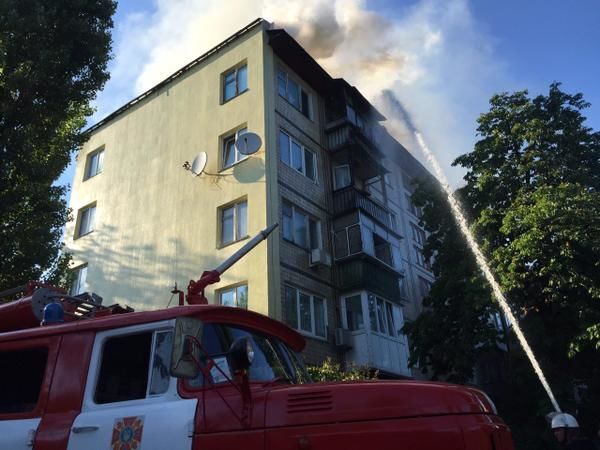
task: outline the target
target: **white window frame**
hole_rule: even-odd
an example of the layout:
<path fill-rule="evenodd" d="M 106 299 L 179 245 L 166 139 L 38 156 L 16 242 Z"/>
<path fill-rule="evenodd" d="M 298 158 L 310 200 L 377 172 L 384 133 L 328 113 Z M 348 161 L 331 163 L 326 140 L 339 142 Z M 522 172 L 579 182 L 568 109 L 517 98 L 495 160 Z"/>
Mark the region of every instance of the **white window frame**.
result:
<path fill-rule="evenodd" d="M 84 177 L 83 182 L 103 172 L 104 146 L 103 146 L 91 152 L 87 155 L 84 173 Z"/>
<path fill-rule="evenodd" d="M 217 290 L 218 304 L 220 305 L 227 306 L 229 305 L 224 305 L 222 299 L 224 294 L 229 292 L 233 292 L 234 307 L 243 308 L 239 303 L 238 293 L 238 289 L 245 286 L 246 292 L 246 307 L 243 309 L 248 309 L 248 285 L 247 281 L 242 283 L 239 283 L 225 287 L 221 289 Z"/>
<path fill-rule="evenodd" d="M 412 233 L 413 240 L 418 244 L 422 246 L 424 246 L 426 242 L 427 239 L 425 231 L 422 229 L 417 225 L 411 222 L 410 225 L 411 225 Z"/>
<path fill-rule="evenodd" d="M 86 292 L 88 264 L 86 263 L 78 266 L 72 269 L 74 276 L 69 293 L 72 297 L 73 296 Z"/>
<path fill-rule="evenodd" d="M 240 153 L 235 145 L 233 144 L 234 161 L 230 164 L 226 165 L 226 157 L 227 145 L 231 142 L 235 143 L 236 140 L 242 135 L 248 131 L 246 125 L 236 131 L 223 136 L 221 142 L 221 166 L 222 170 L 230 168 L 249 157 L 249 155 L 244 155 Z"/>
<path fill-rule="evenodd" d="M 364 296 L 362 291 L 345 294 L 341 297 L 342 324 L 343 328 L 350 331 L 354 334 L 363 334 L 368 332 L 367 323 L 367 317 L 365 313 L 364 303 L 363 298 Z M 358 297 L 360 301 L 361 312 L 362 316 L 362 328 L 355 330 L 351 330 L 349 327 L 347 313 L 348 312 L 347 305 L 347 300 L 354 297 Z"/>
<path fill-rule="evenodd" d="M 248 203 L 247 198 L 243 198 L 218 207 L 219 244 L 219 248 L 227 246 L 240 241 L 248 237 Z M 225 210 L 233 209 L 233 240 L 224 243 L 224 235 L 223 230 Z M 240 207 L 245 204 L 245 212 L 246 216 L 245 221 L 246 227 L 245 234 L 241 235 L 239 234 Z"/>
<path fill-rule="evenodd" d="M 287 201 L 283 201 L 282 210 L 282 230 L 281 234 L 284 240 L 291 242 L 307 250 L 320 249 L 323 247 L 322 240 L 321 225 L 321 221 L 302 209 Z M 302 245 L 299 238 L 296 234 L 296 225 L 295 227 L 296 217 L 302 215 L 306 217 L 305 225 L 306 233 L 305 240 L 306 246 Z M 291 238 L 285 235 L 285 229 L 283 225 L 284 215 L 284 207 L 289 207 L 292 213 L 291 220 Z M 317 236 L 315 236 L 316 244 L 315 248 L 312 245 L 312 236 L 310 228 L 311 221 L 314 222 L 317 232 Z"/>
<path fill-rule="evenodd" d="M 221 77 L 222 101 L 223 104 L 235 98 L 248 90 L 248 66 L 246 61 L 245 61 L 230 69 L 223 73 Z M 227 77 L 233 73 L 235 80 L 235 93 L 230 97 L 226 99 L 226 83 Z M 244 89 L 240 89 L 240 74 L 242 71 L 242 69 L 245 69 L 245 76 L 246 78 L 245 83 L 246 85 Z"/>
<path fill-rule="evenodd" d="M 316 185 L 318 182 L 317 154 L 303 145 L 299 141 L 292 137 L 290 133 L 289 133 L 280 128 L 279 133 L 278 142 L 280 154 L 280 160 L 286 165 L 315 183 Z M 292 160 L 293 156 L 292 145 L 295 144 L 301 149 L 302 155 L 302 166 L 300 170 L 296 169 L 293 165 Z M 312 158 L 314 171 L 314 179 L 308 176 L 306 170 L 306 161 L 307 155 Z M 288 139 L 288 155 L 287 155 L 289 163 L 284 160 L 284 151 L 281 145 L 281 138 L 283 134 Z"/>
<path fill-rule="evenodd" d="M 370 292 L 366 292 L 366 309 L 363 310 L 363 316 L 368 324 L 368 330 L 372 333 L 401 341 L 404 341 L 404 334 L 399 331 L 404 326 L 404 318 L 402 306 Z M 371 311 L 369 308 L 369 297 L 372 296 L 375 300 L 375 307 L 374 316 L 377 326 L 377 330 L 372 329 L 372 324 Z M 385 331 L 380 323 L 380 319 L 378 311 L 379 303 L 382 302 L 385 324 Z M 394 328 L 393 333 L 390 333 L 388 328 L 389 324 L 388 308 L 391 307 L 391 316 L 392 324 Z M 396 309 L 401 319 L 401 325 L 400 327 L 396 324 L 394 314 L 394 309 Z"/>
<path fill-rule="evenodd" d="M 285 289 L 294 289 L 296 294 L 295 297 L 296 314 L 297 324 L 290 324 L 300 333 L 317 339 L 326 340 L 327 342 L 328 326 L 327 301 L 325 296 L 314 295 L 307 292 L 294 286 L 285 284 Z M 301 328 L 300 294 L 307 296 L 310 300 L 311 330 L 308 331 Z M 315 298 L 323 301 L 323 314 L 324 312 L 323 320 L 325 336 L 323 336 L 316 334 Z"/>
<path fill-rule="evenodd" d="M 313 115 L 312 110 L 312 94 L 302 87 L 302 83 L 297 81 L 296 77 L 290 77 L 289 72 L 281 68 L 277 68 L 276 77 L 276 89 L 279 96 L 283 98 L 297 110 L 310 120 L 312 120 Z M 294 104 L 290 97 L 290 91 L 289 87 L 290 81 L 298 86 L 299 105 Z M 302 93 L 307 97 L 307 109 L 305 112 L 303 108 Z M 280 89 L 280 77 L 285 82 L 284 93 Z"/>
<path fill-rule="evenodd" d="M 342 189 L 347 187 L 352 186 L 352 174 L 351 169 L 349 164 L 344 164 L 342 165 L 338 165 L 333 167 L 333 178 L 334 190 Z M 349 183 L 345 185 L 339 186 L 338 183 L 337 170 L 340 169 L 347 169 Z"/>
<path fill-rule="evenodd" d="M 95 230 L 96 220 L 96 203 L 94 202 L 83 207 L 78 210 L 76 226 L 75 239 L 79 238 L 88 234 L 89 234 Z"/>

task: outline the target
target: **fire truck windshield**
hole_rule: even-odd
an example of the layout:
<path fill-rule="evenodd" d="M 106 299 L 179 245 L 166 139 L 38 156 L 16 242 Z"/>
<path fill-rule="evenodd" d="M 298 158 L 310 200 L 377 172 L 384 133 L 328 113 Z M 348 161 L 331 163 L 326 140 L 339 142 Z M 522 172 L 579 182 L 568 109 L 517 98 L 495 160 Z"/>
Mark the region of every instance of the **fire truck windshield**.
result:
<path fill-rule="evenodd" d="M 254 358 L 249 370 L 249 378 L 251 382 L 281 382 L 293 384 L 311 382 L 310 377 L 300 357 L 284 343 L 275 337 L 262 334 L 255 331 L 227 325 L 211 324 L 205 324 L 203 331 L 202 346 L 216 365 L 210 371 L 210 379 L 205 380 L 202 373 L 188 382 L 190 387 L 197 388 L 207 384 L 217 384 L 227 382 L 227 378 L 232 378 L 226 356 L 232 342 L 241 337 L 249 338 L 254 351 Z"/>

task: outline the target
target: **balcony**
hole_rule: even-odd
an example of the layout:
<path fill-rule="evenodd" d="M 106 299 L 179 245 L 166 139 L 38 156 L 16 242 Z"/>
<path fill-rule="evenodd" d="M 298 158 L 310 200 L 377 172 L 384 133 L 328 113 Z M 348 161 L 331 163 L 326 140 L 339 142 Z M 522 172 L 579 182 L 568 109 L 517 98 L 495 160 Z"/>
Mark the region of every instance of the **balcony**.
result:
<path fill-rule="evenodd" d="M 367 290 L 393 301 L 400 299 L 400 290 L 399 279 L 401 275 L 368 255 L 362 254 L 359 258 L 355 258 L 336 262 L 336 268 L 337 284 L 342 291 L 363 290 Z"/>
<path fill-rule="evenodd" d="M 393 338 L 379 334 L 367 332 L 352 332 L 351 350 L 345 355 L 346 361 L 349 365 L 362 366 L 367 366 L 393 374 L 407 377 L 411 377 L 411 372 L 408 366 L 409 353 L 405 337 L 404 339 Z"/>
<path fill-rule="evenodd" d="M 332 153 L 338 154 L 346 160 L 351 162 L 354 170 L 360 178 L 368 179 L 387 172 L 386 168 L 380 163 L 384 156 L 372 135 L 367 128 L 360 128 L 345 119 L 340 119 L 327 125 L 326 129 L 327 147 Z"/>
<path fill-rule="evenodd" d="M 334 215 L 336 216 L 344 214 L 356 209 L 361 209 L 379 223 L 389 229 L 394 230 L 394 226 L 390 212 L 384 207 L 369 199 L 368 195 L 352 186 L 350 186 L 334 192 L 333 197 Z"/>

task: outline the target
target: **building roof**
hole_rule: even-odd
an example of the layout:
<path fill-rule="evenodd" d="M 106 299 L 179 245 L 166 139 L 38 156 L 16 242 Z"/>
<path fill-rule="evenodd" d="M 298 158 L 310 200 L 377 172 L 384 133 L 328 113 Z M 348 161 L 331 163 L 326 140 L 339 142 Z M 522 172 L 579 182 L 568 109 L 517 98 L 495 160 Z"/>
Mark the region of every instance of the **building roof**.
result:
<path fill-rule="evenodd" d="M 370 111 L 376 120 L 385 120 L 385 117 L 374 108 L 355 87 L 350 85 L 341 78 L 333 79 L 295 39 L 282 29 L 267 30 L 269 43 L 277 55 L 281 59 L 301 77 L 323 96 L 327 98 L 336 89 L 343 85 L 358 101 L 361 105 Z M 139 95 L 98 122 L 86 129 L 85 133 L 92 133 L 167 85 L 241 37 L 262 24 L 270 24 L 267 20 L 258 18 L 194 60 L 184 66 L 153 87 Z"/>

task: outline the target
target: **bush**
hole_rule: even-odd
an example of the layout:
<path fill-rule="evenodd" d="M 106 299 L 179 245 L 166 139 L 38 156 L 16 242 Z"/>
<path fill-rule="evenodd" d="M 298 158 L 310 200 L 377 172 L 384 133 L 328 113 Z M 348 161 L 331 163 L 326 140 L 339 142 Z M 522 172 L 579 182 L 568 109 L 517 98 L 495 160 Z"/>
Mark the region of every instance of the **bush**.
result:
<path fill-rule="evenodd" d="M 349 371 L 345 371 L 340 367 L 342 366 L 329 357 L 319 366 L 307 366 L 308 371 L 310 374 L 313 381 L 318 382 L 350 381 L 363 380 L 370 380 L 377 379 L 378 372 L 365 366 L 361 367 L 352 366 Z"/>

